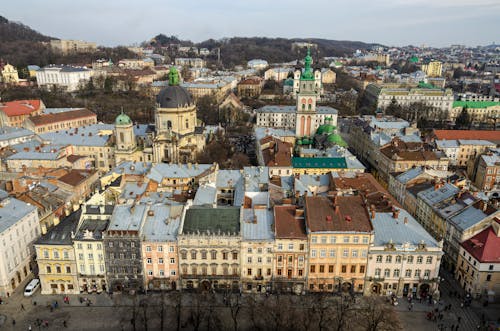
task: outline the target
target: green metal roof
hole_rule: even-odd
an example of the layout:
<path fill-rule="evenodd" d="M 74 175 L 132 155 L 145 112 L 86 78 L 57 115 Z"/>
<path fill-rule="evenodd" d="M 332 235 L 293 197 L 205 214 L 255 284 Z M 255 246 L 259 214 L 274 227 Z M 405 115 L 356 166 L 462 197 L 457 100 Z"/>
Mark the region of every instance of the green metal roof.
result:
<path fill-rule="evenodd" d="M 344 157 L 336 158 L 326 158 L 316 157 L 318 158 L 310 157 L 292 157 L 292 168 L 318 168 L 331 169 L 329 168 L 336 169 L 343 169 L 347 168 L 347 163 Z"/>
<path fill-rule="evenodd" d="M 415 56 L 414 56 L 410 58 L 409 61 L 411 63 L 417 63 L 419 60 L 419 58 Z"/>
<path fill-rule="evenodd" d="M 494 106 L 500 106 L 500 102 L 490 101 L 454 101 L 453 104 L 453 108 L 460 107 L 465 107 L 474 109 L 479 108 L 486 108 Z"/>
<path fill-rule="evenodd" d="M 422 81 L 421 80 L 418 84 L 418 88 L 436 89 L 440 89 L 438 88 L 437 88 L 433 85 L 429 83 L 426 83 Z"/>
<path fill-rule="evenodd" d="M 305 58 L 305 67 L 300 79 L 303 80 L 314 80 L 314 76 L 312 68 L 311 69 L 312 58 L 310 54 L 310 50 L 309 47 L 307 51 L 307 55 Z"/>
<path fill-rule="evenodd" d="M 335 132 L 336 127 L 334 125 L 328 124 L 324 124 L 319 126 L 316 132 L 316 134 L 330 134 L 334 132 Z"/>
<path fill-rule="evenodd" d="M 115 122 L 116 125 L 128 125 L 132 123 L 132 122 L 129 116 L 124 113 L 123 114 L 123 110 L 122 113 L 116 117 Z"/>
<path fill-rule="evenodd" d="M 215 208 L 209 207 L 199 207 L 193 206 L 187 210 L 182 231 L 184 234 L 191 233 L 208 233 L 206 232 L 215 233 L 221 232 L 235 234 L 240 234 L 240 211 L 239 207 L 219 207 Z"/>
<path fill-rule="evenodd" d="M 169 70 L 169 86 L 178 86 L 179 84 L 179 76 L 178 71 L 176 67 L 171 67 Z"/>
<path fill-rule="evenodd" d="M 336 144 L 339 146 L 343 147 L 347 147 L 348 146 L 346 142 L 344 141 L 340 135 L 336 134 L 330 134 L 327 139 L 328 141 Z"/>

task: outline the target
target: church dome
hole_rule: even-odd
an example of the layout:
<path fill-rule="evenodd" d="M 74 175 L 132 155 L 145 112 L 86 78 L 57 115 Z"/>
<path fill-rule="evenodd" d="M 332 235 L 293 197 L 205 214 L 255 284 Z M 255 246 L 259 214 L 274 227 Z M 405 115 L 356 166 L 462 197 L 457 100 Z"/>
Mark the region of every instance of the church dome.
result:
<path fill-rule="evenodd" d="M 176 108 L 189 106 L 193 104 L 192 98 L 188 91 L 184 88 L 178 85 L 171 85 L 161 90 L 157 97 L 157 102 L 161 108 Z"/>
<path fill-rule="evenodd" d="M 319 126 L 316 132 L 316 134 L 331 134 L 335 132 L 336 127 L 332 125 L 328 124 L 324 124 Z"/>
<path fill-rule="evenodd" d="M 345 141 L 344 141 L 340 135 L 336 134 L 331 134 L 327 137 L 327 141 L 331 143 L 333 143 L 339 146 L 343 147 L 347 147 L 347 145 Z"/>
<path fill-rule="evenodd" d="M 128 125 L 132 123 L 130 117 L 122 112 L 120 115 L 119 114 L 115 120 L 115 124 L 118 125 Z"/>

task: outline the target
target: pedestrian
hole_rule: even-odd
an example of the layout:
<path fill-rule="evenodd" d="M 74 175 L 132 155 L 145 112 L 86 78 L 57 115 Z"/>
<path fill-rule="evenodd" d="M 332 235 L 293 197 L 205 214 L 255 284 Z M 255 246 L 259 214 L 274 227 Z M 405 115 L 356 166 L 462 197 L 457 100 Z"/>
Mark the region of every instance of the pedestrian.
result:
<path fill-rule="evenodd" d="M 461 316 L 458 316 L 457 320 L 458 322 L 459 325 L 461 321 Z"/>
<path fill-rule="evenodd" d="M 16 322 L 14 318 L 12 321 L 13 326 L 14 325 L 16 325 Z"/>
<path fill-rule="evenodd" d="M 22 303 L 21 305 L 21 310 L 24 311 L 25 309 L 24 305 Z"/>
<path fill-rule="evenodd" d="M 31 331 L 32 329 L 31 325 L 28 326 L 28 331 Z"/>
<path fill-rule="evenodd" d="M 67 324 L 66 320 L 63 320 L 63 324 L 64 328 L 67 328 Z"/>

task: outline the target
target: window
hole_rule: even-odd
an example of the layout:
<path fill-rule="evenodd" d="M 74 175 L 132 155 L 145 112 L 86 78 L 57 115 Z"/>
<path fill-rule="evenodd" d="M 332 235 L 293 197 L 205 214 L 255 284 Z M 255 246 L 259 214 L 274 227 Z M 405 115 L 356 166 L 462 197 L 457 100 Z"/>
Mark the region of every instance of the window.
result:
<path fill-rule="evenodd" d="M 163 264 L 164 263 L 164 259 L 163 258 L 159 258 L 158 260 L 158 264 Z"/>
<path fill-rule="evenodd" d="M 187 252 L 183 251 L 182 253 L 181 251 L 181 259 L 185 260 L 186 258 L 187 260 Z"/>
<path fill-rule="evenodd" d="M 428 256 L 426 259 L 426 264 L 432 264 L 432 260 L 433 260 L 432 256 Z"/>
<path fill-rule="evenodd" d="M 207 259 L 207 252 L 206 251 L 202 251 L 201 254 L 201 258 L 205 260 Z"/>
<path fill-rule="evenodd" d="M 311 257 L 314 258 L 317 256 L 317 252 L 314 248 L 312 251 L 311 249 Z"/>
<path fill-rule="evenodd" d="M 238 253 L 237 252 L 233 252 L 232 255 L 233 260 L 237 260 L 238 257 Z"/>
<path fill-rule="evenodd" d="M 491 281 L 492 275 L 490 274 L 488 274 L 486 278 L 486 281 Z"/>
<path fill-rule="evenodd" d="M 393 273 L 393 277 L 399 277 L 400 273 L 400 270 L 398 269 L 394 269 Z"/>
<path fill-rule="evenodd" d="M 429 279 L 430 275 L 430 270 L 426 269 L 424 272 L 424 277 L 425 279 Z"/>
<path fill-rule="evenodd" d="M 191 259 L 196 259 L 197 255 L 196 251 L 192 251 L 191 254 Z"/>
<path fill-rule="evenodd" d="M 390 255 L 386 256 L 386 261 L 384 262 L 388 263 L 392 263 L 392 257 L 393 256 Z"/>
<path fill-rule="evenodd" d="M 390 269 L 386 268 L 385 270 L 384 268 L 384 277 L 390 277 Z"/>
<path fill-rule="evenodd" d="M 290 250 L 293 250 L 294 248 L 294 244 L 292 243 L 291 242 L 288 246 L 289 251 Z"/>
<path fill-rule="evenodd" d="M 324 273 L 325 270 L 324 265 L 320 265 L 319 268 L 319 273 Z"/>
<path fill-rule="evenodd" d="M 402 257 L 399 255 L 395 257 L 395 262 L 397 263 L 401 263 Z"/>
<path fill-rule="evenodd" d="M 258 254 L 262 254 L 263 251 L 262 248 L 258 248 Z"/>
<path fill-rule="evenodd" d="M 363 257 L 367 257 L 367 250 L 361 250 L 361 256 Z"/>
<path fill-rule="evenodd" d="M 68 251 L 64 251 L 63 254 L 64 259 L 69 259 L 69 255 Z"/>
<path fill-rule="evenodd" d="M 134 253 L 131 254 L 131 259 L 136 259 L 136 254 Z"/>
<path fill-rule="evenodd" d="M 175 252 L 175 247 L 173 246 L 169 246 L 169 252 Z"/>
<path fill-rule="evenodd" d="M 416 269 L 414 274 L 415 278 L 416 278 L 420 277 L 421 273 L 421 270 L 420 269 Z"/>
<path fill-rule="evenodd" d="M 310 268 L 310 273 L 315 273 L 315 265 L 311 265 Z"/>
<path fill-rule="evenodd" d="M 159 270 L 159 274 L 162 278 L 164 275 L 164 270 Z"/>
<path fill-rule="evenodd" d="M 92 248 L 92 244 L 90 243 L 88 244 L 87 245 L 87 249 L 91 250 Z"/>
<path fill-rule="evenodd" d="M 488 271 L 489 270 L 493 270 L 494 266 L 493 265 L 489 265 Z"/>
<path fill-rule="evenodd" d="M 93 253 L 89 253 L 88 255 L 88 259 L 93 259 Z"/>
<path fill-rule="evenodd" d="M 336 242 L 336 236 L 331 236 L 330 238 L 330 242 L 331 244 L 335 244 Z"/>
<path fill-rule="evenodd" d="M 352 250 L 351 253 L 352 257 L 358 257 L 358 250 Z"/>
<path fill-rule="evenodd" d="M 383 256 L 379 255 L 376 257 L 376 261 L 377 263 L 381 263 L 382 261 L 382 257 Z"/>
<path fill-rule="evenodd" d="M 79 260 L 84 260 L 84 254 L 83 253 L 79 253 Z"/>
<path fill-rule="evenodd" d="M 311 238 L 311 242 L 313 243 L 317 243 L 317 237 L 316 236 L 312 236 Z M 279 245 L 278 246 L 279 248 Z"/>
<path fill-rule="evenodd" d="M 248 263 L 252 263 L 252 257 L 248 257 L 247 260 Z"/>
<path fill-rule="evenodd" d="M 300 244 L 299 246 L 299 250 L 303 251 L 305 247 L 304 248 L 304 244 Z M 268 253 L 270 253 L 270 249 L 268 247 Z"/>
<path fill-rule="evenodd" d="M 146 246 L 146 250 L 147 252 L 151 252 L 151 246 Z"/>
<path fill-rule="evenodd" d="M 361 265 L 359 271 L 359 273 L 365 273 L 365 266 L 363 265 Z"/>
<path fill-rule="evenodd" d="M 334 271 L 334 266 L 333 265 L 329 265 L 328 270 L 329 273 L 333 273 Z"/>
<path fill-rule="evenodd" d="M 56 250 L 54 250 L 53 253 L 54 259 L 59 259 L 59 252 Z"/>
<path fill-rule="evenodd" d="M 380 277 L 381 273 L 381 269 L 380 268 L 376 268 L 375 271 L 375 275 L 376 277 Z"/>
<path fill-rule="evenodd" d="M 223 252 L 222 254 L 223 260 L 228 260 L 228 253 L 227 252 Z"/>
<path fill-rule="evenodd" d="M 252 253 L 252 249 L 250 246 L 247 251 L 248 253 Z"/>
<path fill-rule="evenodd" d="M 351 265 L 351 269 L 350 272 L 352 273 L 356 273 L 356 265 Z"/>
<path fill-rule="evenodd" d="M 257 260 L 258 263 L 262 263 L 262 257 L 258 257 Z"/>
<path fill-rule="evenodd" d="M 131 248 L 134 248 L 135 246 L 135 242 L 131 242 Z"/>
<path fill-rule="evenodd" d="M 157 247 L 157 251 L 160 252 L 164 251 L 163 250 L 163 245 L 162 247 L 161 245 Z"/>
<path fill-rule="evenodd" d="M 217 258 L 217 252 L 215 251 L 211 251 L 211 259 L 214 260 Z"/>
<path fill-rule="evenodd" d="M 325 236 L 321 236 L 321 242 L 322 244 L 326 244 L 327 242 L 327 237 Z"/>
<path fill-rule="evenodd" d="M 271 263 L 272 262 L 272 258 L 271 257 L 267 257 L 266 261 L 267 259 L 267 263 Z"/>
<path fill-rule="evenodd" d="M 60 266 L 56 266 L 56 273 L 61 273 L 62 271 L 61 272 L 61 267 Z"/>
<path fill-rule="evenodd" d="M 303 271 L 304 270 L 300 269 L 298 271 L 298 276 L 302 277 L 303 275 Z M 269 268 L 268 270 L 270 270 Z"/>
<path fill-rule="evenodd" d="M 48 250 L 44 250 L 43 253 L 44 258 L 47 258 L 48 260 L 49 256 L 49 251 Z"/>
<path fill-rule="evenodd" d="M 247 275 L 250 276 L 252 275 L 252 270 L 253 269 L 249 268 L 247 270 Z"/>
<path fill-rule="evenodd" d="M 422 264 L 423 258 L 422 256 L 418 256 L 416 262 L 418 264 Z"/>
<path fill-rule="evenodd" d="M 354 244 L 355 243 L 359 243 L 359 236 L 354 236 L 353 239 Z"/>
<path fill-rule="evenodd" d="M 412 271 L 411 269 L 406 269 L 405 273 L 405 277 L 411 277 Z"/>
<path fill-rule="evenodd" d="M 369 237 L 364 236 L 362 239 L 363 244 L 368 244 L 369 238 Z"/>
<path fill-rule="evenodd" d="M 344 236 L 343 239 L 344 244 L 345 243 L 349 243 L 349 236 Z"/>
<path fill-rule="evenodd" d="M 282 274 L 282 269 L 280 268 L 278 268 L 277 271 L 278 276 L 281 276 Z"/>
<path fill-rule="evenodd" d="M 334 249 L 330 249 L 329 253 L 329 257 L 335 257 L 335 250 Z"/>
<path fill-rule="evenodd" d="M 152 259 L 151 258 L 147 258 L 147 264 L 151 264 L 152 263 Z"/>
<path fill-rule="evenodd" d="M 414 257 L 412 256 L 408 256 L 407 261 L 408 264 L 412 264 L 413 262 Z"/>
<path fill-rule="evenodd" d="M 77 246 L 78 249 L 83 249 L 83 247 L 82 243 L 78 243 Z"/>
<path fill-rule="evenodd" d="M 341 268 L 341 273 L 346 273 L 347 271 L 347 266 L 346 265 L 342 265 Z"/>
<path fill-rule="evenodd" d="M 51 272 L 51 267 L 50 266 L 46 266 L 46 271 L 49 275 Z"/>
<path fill-rule="evenodd" d="M 113 246 L 113 242 L 109 242 L 108 245 L 111 249 Z"/>
<path fill-rule="evenodd" d="M 283 251 L 283 245 L 284 244 L 280 243 L 277 245 L 277 249 L 281 251 L 282 249 Z"/>
<path fill-rule="evenodd" d="M 175 264 L 175 258 L 170 258 L 170 264 Z"/>
<path fill-rule="evenodd" d="M 320 256 L 321 258 L 325 258 L 326 256 L 326 250 L 325 249 L 321 249 L 320 252 Z"/>
<path fill-rule="evenodd" d="M 343 252 L 343 257 L 348 257 L 349 255 L 349 249 L 344 249 Z"/>

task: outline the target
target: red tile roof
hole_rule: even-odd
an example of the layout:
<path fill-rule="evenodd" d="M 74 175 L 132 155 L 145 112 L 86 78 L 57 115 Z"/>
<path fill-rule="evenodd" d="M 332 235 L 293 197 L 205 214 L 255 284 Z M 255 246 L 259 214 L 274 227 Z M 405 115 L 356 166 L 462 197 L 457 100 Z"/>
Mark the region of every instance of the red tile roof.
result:
<path fill-rule="evenodd" d="M 435 137 L 438 139 L 455 140 L 459 139 L 472 140 L 483 140 L 496 141 L 500 141 L 500 131 L 488 130 L 434 130 L 433 132 Z"/>
<path fill-rule="evenodd" d="M 67 184 L 71 186 L 76 186 L 80 184 L 86 180 L 90 177 L 95 173 L 95 171 L 87 170 L 72 170 L 66 174 L 58 179 L 59 181 Z"/>
<path fill-rule="evenodd" d="M 306 198 L 306 221 L 308 229 L 312 232 L 330 231 L 353 232 L 351 231 L 362 232 L 371 232 L 373 229 L 366 207 L 364 205 L 362 196 L 337 196 L 334 204 L 331 198 L 321 196 L 309 197 Z M 335 206 L 338 206 L 336 211 Z"/>
<path fill-rule="evenodd" d="M 295 217 L 296 206 L 274 206 L 275 220 L 275 235 L 277 239 L 307 239 L 307 235 L 305 229 L 305 222 L 303 214 L 299 217 Z"/>
<path fill-rule="evenodd" d="M 39 110 L 41 106 L 41 100 L 31 99 L 33 100 L 19 100 L 7 102 L 0 104 L 0 108 L 8 117 L 24 115 L 28 115 Z"/>
<path fill-rule="evenodd" d="M 471 238 L 465 241 L 461 244 L 464 249 L 469 253 L 477 260 L 481 263 L 500 263 L 500 237 L 495 232 L 493 226 L 489 226 L 489 227 L 477 234 Z"/>

